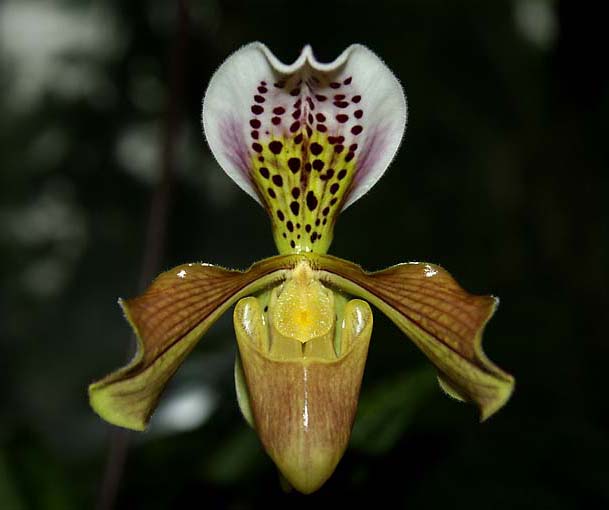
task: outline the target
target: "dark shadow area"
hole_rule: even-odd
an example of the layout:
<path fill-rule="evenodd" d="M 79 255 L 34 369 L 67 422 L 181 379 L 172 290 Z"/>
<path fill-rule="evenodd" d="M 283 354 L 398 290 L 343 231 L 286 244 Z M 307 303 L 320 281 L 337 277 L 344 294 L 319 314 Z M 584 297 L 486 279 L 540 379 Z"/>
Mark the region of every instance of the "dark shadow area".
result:
<path fill-rule="evenodd" d="M 538 509 L 603 508 L 608 507 L 609 405 L 601 382 L 609 352 L 604 318 L 609 278 L 609 154 L 604 124 L 609 116 L 609 85 L 602 15 L 573 3 L 536 0 L 452 2 L 404 1 L 289 3 L 267 1 L 185 0 L 182 22 L 177 2 L 8 0 L 0 4 L 0 364 L 0 508 L 8 510 L 101 508 L 100 490 L 114 430 L 88 408 L 86 386 L 121 365 L 132 348 L 130 330 L 115 301 L 137 294 L 157 272 L 187 262 L 203 261 L 241 269 L 276 252 L 265 211 L 227 178 L 206 146 L 200 123 L 202 97 L 212 73 L 229 54 L 253 39 L 263 41 L 283 62 L 292 62 L 307 42 L 321 61 L 330 61 L 356 41 L 372 48 L 400 78 L 409 100 L 407 135 L 395 160 L 375 187 L 340 217 L 330 252 L 374 270 L 412 259 L 442 264 L 470 293 L 499 295 L 502 304 L 485 330 L 485 352 L 517 379 L 516 392 L 505 408 L 481 425 L 474 409 L 443 396 L 428 360 L 381 314 L 377 314 L 351 445 L 333 477 L 318 493 L 308 497 L 282 493 L 275 468 L 238 412 L 233 382 L 234 336 L 229 313 L 211 329 L 173 379 L 147 432 L 128 434 L 124 465 L 116 473 L 116 509 L 204 508 L 253 508 L 277 504 L 298 508 L 317 503 L 346 506 L 377 496 L 399 508 Z"/>

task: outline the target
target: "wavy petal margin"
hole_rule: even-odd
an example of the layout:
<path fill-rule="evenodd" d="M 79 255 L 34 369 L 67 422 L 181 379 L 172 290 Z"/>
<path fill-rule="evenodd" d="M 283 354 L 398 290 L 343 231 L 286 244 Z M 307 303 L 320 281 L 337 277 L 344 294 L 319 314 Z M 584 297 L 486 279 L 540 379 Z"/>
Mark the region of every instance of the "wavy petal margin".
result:
<path fill-rule="evenodd" d="M 331 256 L 315 256 L 314 263 L 320 273 L 320 279 L 350 294 L 367 300 L 386 315 L 421 349 L 437 368 L 441 386 L 447 393 L 462 400 L 474 402 L 479 408 L 482 422 L 502 407 L 510 397 L 514 386 L 514 378 L 500 369 L 487 358 L 481 347 L 482 335 L 485 325 L 495 311 L 498 301 L 496 297 L 471 295 L 462 289 L 447 271 L 438 266 L 426 263 L 412 263 L 400 264 L 381 271 L 369 273 L 352 263 Z"/>
<path fill-rule="evenodd" d="M 176 267 L 158 276 L 144 294 L 132 299 L 119 301 L 137 337 L 137 352 L 129 364 L 89 386 L 90 405 L 103 419 L 115 425 L 135 430 L 144 430 L 166 384 L 208 328 L 232 305 L 241 298 L 279 282 L 285 277 L 285 271 L 295 264 L 294 257 L 277 256 L 255 264 L 245 272 L 229 270 L 206 264 L 187 264 Z"/>
<path fill-rule="evenodd" d="M 383 174 L 397 151 L 405 129 L 407 114 L 406 100 L 400 83 L 378 56 L 364 46 L 356 44 L 349 47 L 332 63 L 324 64 L 316 60 L 309 45 L 292 65 L 282 64 L 262 43 L 256 42 L 243 47 L 228 58 L 212 77 L 204 99 L 202 118 L 205 133 L 212 152 L 223 169 L 243 190 L 266 207 L 272 221 L 275 240 L 281 253 L 312 251 L 325 254 L 331 242 L 336 216 L 368 191 Z"/>
<path fill-rule="evenodd" d="M 136 430 L 144 430 L 167 382 L 207 329 L 235 302 L 281 282 L 300 260 L 308 260 L 321 281 L 351 295 L 367 300 L 390 318 L 422 350 L 438 369 L 441 386 L 452 396 L 477 403 L 483 421 L 504 405 L 513 391 L 514 378 L 496 366 L 484 355 L 481 345 L 483 329 L 495 310 L 498 299 L 488 296 L 475 296 L 464 291 L 446 271 L 438 266 L 424 263 L 401 264 L 379 272 L 367 273 L 355 264 L 332 256 L 312 254 L 278 256 L 263 260 L 243 273 L 205 264 L 186 264 L 161 274 L 141 296 L 120 303 L 137 337 L 137 352 L 129 364 L 89 386 L 90 404 L 99 415 L 112 424 Z"/>

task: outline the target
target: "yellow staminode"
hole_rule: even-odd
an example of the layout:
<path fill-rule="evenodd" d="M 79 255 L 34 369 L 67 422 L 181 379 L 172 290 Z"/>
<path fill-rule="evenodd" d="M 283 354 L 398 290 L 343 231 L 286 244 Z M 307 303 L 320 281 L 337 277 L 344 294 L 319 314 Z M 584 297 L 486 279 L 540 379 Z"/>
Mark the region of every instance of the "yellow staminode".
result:
<path fill-rule="evenodd" d="M 275 289 L 271 297 L 270 310 L 270 321 L 273 328 L 283 337 L 295 340 L 303 344 L 312 340 L 332 333 L 335 321 L 334 300 L 332 292 L 321 284 L 307 262 L 300 262 L 294 270 L 293 275 L 280 289 Z"/>

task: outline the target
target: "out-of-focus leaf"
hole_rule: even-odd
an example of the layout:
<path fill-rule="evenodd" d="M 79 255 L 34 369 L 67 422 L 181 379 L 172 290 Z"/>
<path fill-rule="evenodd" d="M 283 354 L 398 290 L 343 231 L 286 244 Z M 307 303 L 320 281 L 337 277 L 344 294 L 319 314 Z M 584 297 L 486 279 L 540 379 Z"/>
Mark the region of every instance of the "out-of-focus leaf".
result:
<path fill-rule="evenodd" d="M 247 475 L 254 471 L 261 458 L 261 448 L 255 433 L 242 422 L 239 431 L 228 433 L 218 445 L 216 451 L 206 462 L 204 468 L 204 475 L 206 479 L 222 485 L 228 485 L 233 484 L 245 479 Z"/>
<path fill-rule="evenodd" d="M 16 510 L 21 510 L 25 508 L 17 487 L 16 488 L 14 478 L 2 451 L 0 451 L 0 508 Z"/>
<path fill-rule="evenodd" d="M 428 398 L 430 394 L 437 390 L 436 378 L 431 368 L 424 368 L 382 381 L 361 395 L 358 414 L 351 438 L 352 447 L 373 455 L 380 455 L 391 449 L 410 426 L 420 404 Z"/>

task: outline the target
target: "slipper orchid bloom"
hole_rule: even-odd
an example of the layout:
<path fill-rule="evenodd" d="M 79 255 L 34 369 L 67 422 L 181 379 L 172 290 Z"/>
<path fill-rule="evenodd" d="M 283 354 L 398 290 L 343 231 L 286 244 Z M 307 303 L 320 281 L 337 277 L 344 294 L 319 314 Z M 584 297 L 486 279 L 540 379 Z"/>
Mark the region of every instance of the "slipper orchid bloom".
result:
<path fill-rule="evenodd" d="M 103 419 L 124 428 L 144 430 L 166 384 L 207 329 L 232 306 L 238 351 L 235 367 L 237 397 L 243 415 L 257 433 L 267 453 L 290 484 L 303 494 L 315 491 L 329 478 L 346 449 L 357 408 L 358 396 L 373 325 L 370 303 L 392 320 L 436 366 L 440 386 L 453 397 L 476 404 L 483 421 L 505 404 L 513 390 L 513 378 L 493 364 L 480 348 L 484 326 L 496 309 L 497 298 L 467 294 L 443 268 L 429 263 L 403 263 L 378 272 L 366 272 L 356 264 L 327 255 L 338 213 L 363 196 L 383 174 L 397 151 L 405 129 L 407 113 L 406 99 L 398 80 L 375 54 L 362 45 L 351 45 L 331 64 L 318 63 L 308 45 L 292 65 L 282 64 L 262 43 L 251 43 L 230 56 L 213 75 L 204 99 L 202 119 L 207 140 L 220 166 L 247 193 L 267 209 L 279 255 L 255 263 L 244 272 L 201 263 L 184 264 L 159 275 L 143 295 L 119 302 L 138 339 L 138 349 L 131 363 L 89 386 L 90 404 Z"/>

